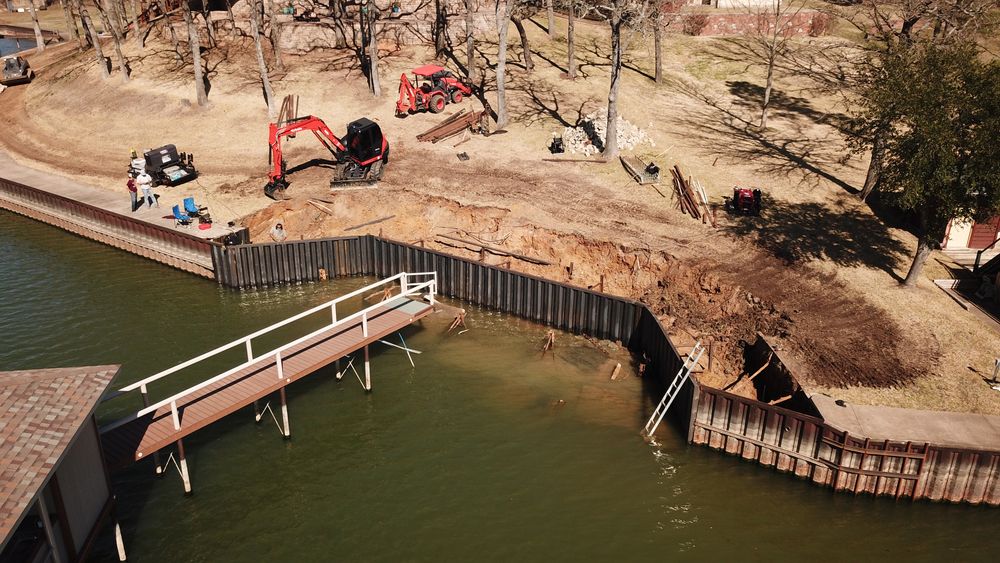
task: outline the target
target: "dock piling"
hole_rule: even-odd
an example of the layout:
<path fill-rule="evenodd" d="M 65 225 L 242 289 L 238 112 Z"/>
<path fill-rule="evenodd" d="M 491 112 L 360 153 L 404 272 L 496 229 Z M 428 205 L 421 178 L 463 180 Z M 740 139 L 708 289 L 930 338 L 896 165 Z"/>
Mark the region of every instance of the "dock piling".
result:
<path fill-rule="evenodd" d="M 369 348 L 367 344 L 364 348 L 365 364 L 365 390 L 370 392 L 372 388 L 371 385 L 371 376 L 369 354 Z"/>
<path fill-rule="evenodd" d="M 178 448 L 179 466 L 184 488 L 185 495 L 189 495 L 192 494 L 192 490 L 190 480 L 183 443 L 182 439 L 178 439 L 176 443 Z"/>
<path fill-rule="evenodd" d="M 290 438 L 290 428 L 288 411 L 285 387 L 281 387 L 280 394 L 283 427 L 282 432 L 285 439 Z"/>

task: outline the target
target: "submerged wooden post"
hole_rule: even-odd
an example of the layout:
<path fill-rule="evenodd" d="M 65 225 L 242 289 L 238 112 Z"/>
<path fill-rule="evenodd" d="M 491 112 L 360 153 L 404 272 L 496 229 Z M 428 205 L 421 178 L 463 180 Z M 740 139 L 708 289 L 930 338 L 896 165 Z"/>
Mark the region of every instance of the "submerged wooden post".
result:
<path fill-rule="evenodd" d="M 116 517 L 114 526 L 115 532 L 115 540 L 119 561 L 125 561 L 127 560 L 125 548 L 122 534 L 120 524 Z"/>
<path fill-rule="evenodd" d="M 182 439 L 178 439 L 177 443 L 179 458 L 179 465 L 185 493 L 186 495 L 190 495 L 192 491 L 185 453 Z"/>
<path fill-rule="evenodd" d="M 285 438 L 290 438 L 290 427 L 285 388 L 284 386 L 280 388 L 280 395 L 283 425 L 282 432 Z"/>
<path fill-rule="evenodd" d="M 371 391 L 370 367 L 369 354 L 369 348 L 367 345 L 364 347 L 365 365 L 365 387 L 366 391 Z"/>
<path fill-rule="evenodd" d="M 253 402 L 253 407 L 254 413 L 255 423 L 260 423 L 262 416 L 259 406 L 259 401 L 255 400 Z"/>

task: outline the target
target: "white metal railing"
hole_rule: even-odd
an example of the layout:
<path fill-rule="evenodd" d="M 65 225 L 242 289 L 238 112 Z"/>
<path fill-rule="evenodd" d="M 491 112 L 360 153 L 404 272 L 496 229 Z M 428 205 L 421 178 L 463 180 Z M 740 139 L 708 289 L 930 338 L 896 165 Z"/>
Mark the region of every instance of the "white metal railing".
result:
<path fill-rule="evenodd" d="M 383 307 L 385 302 L 377 303 L 343 318 L 337 318 L 337 304 L 382 286 L 388 286 L 399 280 L 401 292 L 392 299 L 417 295 L 426 292 L 428 299 L 433 306 L 437 293 L 436 272 L 408 273 L 404 272 L 364 287 L 276 323 L 153 375 L 123 387 L 109 398 L 139 389 L 143 399 L 144 408 L 134 414 L 102 428 L 103 433 L 166 406 L 170 406 L 175 429 L 181 428 L 177 400 L 226 378 L 239 371 L 268 358 L 274 358 L 279 380 L 285 379 L 284 374 L 282 353 L 295 346 L 356 319 L 360 317 L 364 337 L 368 336 L 368 315 Z M 247 351 L 246 361 L 218 375 L 152 404 L 148 401 L 148 385 L 153 382 L 229 350 L 244 344 Z M 256 356 L 253 352 L 252 340 L 265 334 L 316 313 L 325 309 L 331 309 L 331 322 L 293 341 Z"/>

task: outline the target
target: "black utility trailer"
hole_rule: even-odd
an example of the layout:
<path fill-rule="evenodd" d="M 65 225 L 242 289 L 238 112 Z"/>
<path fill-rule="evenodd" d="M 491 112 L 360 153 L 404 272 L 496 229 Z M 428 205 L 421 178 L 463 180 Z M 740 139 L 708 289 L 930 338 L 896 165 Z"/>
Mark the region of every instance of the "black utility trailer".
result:
<path fill-rule="evenodd" d="M 193 155 L 186 153 L 179 153 L 174 145 L 170 144 L 159 148 L 146 151 L 144 155 L 146 173 L 152 177 L 155 185 L 175 186 L 197 178 L 198 173 L 193 164 Z"/>

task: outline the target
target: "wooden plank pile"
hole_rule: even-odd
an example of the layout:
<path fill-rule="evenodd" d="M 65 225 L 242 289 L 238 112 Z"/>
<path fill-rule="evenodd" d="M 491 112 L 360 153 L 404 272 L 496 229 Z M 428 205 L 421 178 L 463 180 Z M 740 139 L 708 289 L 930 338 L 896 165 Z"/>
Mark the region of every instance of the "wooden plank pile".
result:
<path fill-rule="evenodd" d="M 679 167 L 675 165 L 671 170 L 675 195 L 678 207 L 683 212 L 705 223 L 710 222 L 713 227 L 717 227 L 715 216 L 709 206 L 707 195 L 701 183 L 689 176 L 685 178 Z"/>
<path fill-rule="evenodd" d="M 468 112 L 463 109 L 439 123 L 430 129 L 417 135 L 418 141 L 436 143 L 459 134 L 467 130 L 477 133 L 488 134 L 488 123 L 489 115 L 485 110 Z"/>

